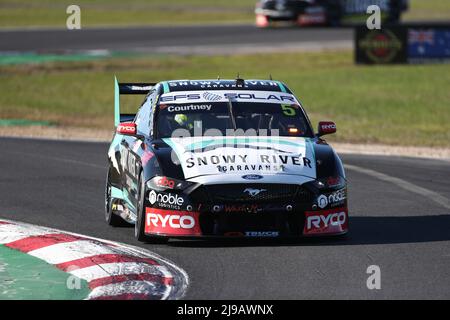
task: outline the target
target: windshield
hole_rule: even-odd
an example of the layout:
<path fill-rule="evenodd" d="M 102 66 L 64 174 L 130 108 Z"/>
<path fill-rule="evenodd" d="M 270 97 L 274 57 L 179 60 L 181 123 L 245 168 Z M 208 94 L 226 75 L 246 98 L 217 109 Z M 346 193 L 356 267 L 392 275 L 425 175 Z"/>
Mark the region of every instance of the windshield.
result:
<path fill-rule="evenodd" d="M 248 134 L 253 135 L 271 135 L 305 137 L 311 137 L 311 130 L 300 106 L 297 101 L 288 100 L 282 103 L 262 102 L 244 102 L 225 97 L 221 102 L 206 101 L 191 103 L 180 103 L 173 101 L 160 101 L 157 119 L 157 130 L 158 138 L 166 138 L 176 136 L 179 129 L 187 130 L 190 136 L 203 136 L 232 135 L 233 130 L 238 135 Z"/>

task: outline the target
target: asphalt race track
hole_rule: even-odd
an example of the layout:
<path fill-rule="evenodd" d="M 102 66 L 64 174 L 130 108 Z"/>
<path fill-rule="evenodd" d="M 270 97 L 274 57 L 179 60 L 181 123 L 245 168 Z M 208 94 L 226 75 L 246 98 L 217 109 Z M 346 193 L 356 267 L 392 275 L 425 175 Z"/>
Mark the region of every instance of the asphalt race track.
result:
<path fill-rule="evenodd" d="M 347 47 L 351 48 L 353 33 L 352 29 L 340 28 L 310 28 L 306 29 L 296 28 L 284 28 L 261 30 L 252 25 L 217 25 L 203 26 L 161 27 L 98 28 L 76 30 L 52 29 L 22 30 L 0 30 L 0 52 L 58 52 L 92 50 L 98 50 L 148 52 L 168 52 L 183 53 L 183 51 L 196 53 L 206 50 L 215 49 L 219 52 L 227 52 L 228 49 L 234 52 L 241 47 L 255 47 L 282 48 L 286 46 L 297 48 L 303 46 L 307 48 L 320 46 L 331 47 Z"/>
<path fill-rule="evenodd" d="M 112 228 L 106 225 L 103 216 L 103 191 L 105 175 L 107 143 L 98 143 L 0 138 L 0 217 L 47 226 L 147 248 L 173 261 L 186 270 L 190 277 L 190 285 L 186 299 L 303 299 L 322 298 L 345 299 L 387 298 L 426 299 L 450 299 L 450 162 L 407 158 L 348 155 L 342 157 L 348 169 L 351 232 L 347 239 L 322 239 L 291 241 L 172 241 L 167 245 L 147 245 L 135 241 L 132 228 Z M 368 265 L 378 265 L 381 269 L 381 290 L 368 290 L 366 286 Z"/>

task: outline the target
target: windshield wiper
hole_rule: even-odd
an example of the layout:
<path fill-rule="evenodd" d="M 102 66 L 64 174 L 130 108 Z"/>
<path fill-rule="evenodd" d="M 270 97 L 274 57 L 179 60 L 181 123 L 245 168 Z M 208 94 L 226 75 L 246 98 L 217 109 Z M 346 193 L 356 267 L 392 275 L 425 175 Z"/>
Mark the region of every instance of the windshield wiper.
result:
<path fill-rule="evenodd" d="M 230 116 L 233 126 L 233 127 L 236 132 L 237 128 L 236 121 L 234 116 L 233 109 L 232 101 L 230 97 L 228 97 L 228 108 Z"/>

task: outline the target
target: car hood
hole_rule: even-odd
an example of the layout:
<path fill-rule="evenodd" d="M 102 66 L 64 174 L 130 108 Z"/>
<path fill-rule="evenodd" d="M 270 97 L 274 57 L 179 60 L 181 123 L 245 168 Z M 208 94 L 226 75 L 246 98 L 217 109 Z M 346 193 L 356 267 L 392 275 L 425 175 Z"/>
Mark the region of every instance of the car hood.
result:
<path fill-rule="evenodd" d="M 194 182 L 205 184 L 236 183 L 259 183 L 263 182 L 272 183 L 292 183 L 299 184 L 316 179 L 316 164 L 312 142 L 308 138 L 290 137 L 272 137 L 198 137 L 176 138 L 163 138 L 164 142 L 171 148 L 172 153 L 171 157 L 183 171 L 184 179 Z"/>

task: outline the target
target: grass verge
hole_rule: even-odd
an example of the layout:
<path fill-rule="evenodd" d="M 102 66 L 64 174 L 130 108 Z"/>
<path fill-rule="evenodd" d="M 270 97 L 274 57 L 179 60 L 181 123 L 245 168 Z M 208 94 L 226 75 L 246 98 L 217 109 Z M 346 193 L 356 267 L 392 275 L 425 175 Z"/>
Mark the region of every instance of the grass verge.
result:
<path fill-rule="evenodd" d="M 129 59 L 118 58 L 88 62 L 50 63 L 36 65 L 0 66 L 0 79 L 2 86 L 0 97 L 0 119 L 26 119 L 38 121 L 50 121 L 58 125 L 91 128 L 111 128 L 113 121 L 113 78 L 115 73 L 122 82 L 156 81 L 171 79 L 195 79 L 216 78 L 218 74 L 223 78 L 234 78 L 238 72 L 246 78 L 268 78 L 269 74 L 285 82 L 301 100 L 314 123 L 320 120 L 336 120 L 338 127 L 338 134 L 333 140 L 352 142 L 450 147 L 450 65 L 354 66 L 351 52 L 342 51 L 317 53 L 264 54 L 196 57 L 192 56 L 158 56 Z M 123 99 L 128 111 L 134 111 L 143 98 L 134 96 Z"/>
<path fill-rule="evenodd" d="M 128 1 L 116 0 L 79 0 L 75 2 L 81 7 L 82 27 L 105 25 L 123 26 L 130 25 L 148 25 L 161 24 L 168 25 L 179 24 L 230 23 L 239 22 L 254 23 L 254 8 L 256 0 L 175 0 L 132 0 Z M 42 0 L 38 1 L 22 0 L 0 0 L 0 27 L 11 27 L 50 26 L 65 28 L 67 16 L 66 9 L 74 1 L 64 0 Z M 404 21 L 415 20 L 450 20 L 450 0 L 410 0 L 411 7 L 404 17 Z"/>
<path fill-rule="evenodd" d="M 132 0 L 128 1 L 116 0 L 79 0 L 74 3 L 80 6 L 82 27 L 105 25 L 147 25 L 162 24 L 166 25 L 232 22 L 254 22 L 254 0 L 185 0 L 181 1 L 173 0 Z M 66 8 L 75 2 L 67 0 L 42 0 L 38 1 L 20 0 L 0 0 L 0 27 L 48 26 L 65 27 L 67 17 Z"/>

